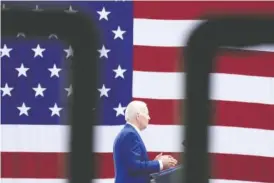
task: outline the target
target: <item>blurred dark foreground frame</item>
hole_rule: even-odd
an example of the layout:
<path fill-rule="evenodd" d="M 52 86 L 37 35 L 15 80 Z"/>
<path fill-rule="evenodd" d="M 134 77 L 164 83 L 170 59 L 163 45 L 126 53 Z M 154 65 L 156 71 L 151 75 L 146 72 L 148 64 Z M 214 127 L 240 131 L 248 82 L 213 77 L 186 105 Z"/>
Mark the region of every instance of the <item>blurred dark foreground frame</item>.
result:
<path fill-rule="evenodd" d="M 209 97 L 209 88 L 210 84 L 209 73 L 214 72 L 215 68 L 215 57 L 220 47 L 239 47 L 254 46 L 262 44 L 274 44 L 274 18 L 270 16 L 265 17 L 258 15 L 242 16 L 233 15 L 235 16 L 229 16 L 207 17 L 208 21 L 204 22 L 196 29 L 192 33 L 188 41 L 185 53 L 185 66 L 187 74 L 186 81 L 186 100 L 184 108 L 186 133 L 185 136 L 186 142 L 186 148 L 184 156 L 184 162 L 183 183 L 208 183 L 210 178 L 210 167 L 208 153 L 208 128 L 212 123 L 212 118 L 211 114 L 212 106 Z"/>
<path fill-rule="evenodd" d="M 63 10 L 34 11 L 22 9 L 14 9 L 4 10 L 1 12 L 2 18 L 2 31 L 1 36 L 9 36 L 16 37 L 17 33 L 21 32 L 25 33 L 28 38 L 33 38 L 38 37 L 47 39 L 49 35 L 53 33 L 57 34 L 59 39 L 72 46 L 74 52 L 73 63 L 72 83 L 74 87 L 73 89 L 72 102 L 73 104 L 70 110 L 71 139 L 69 139 L 71 146 L 71 150 L 69 162 L 69 167 L 70 183 L 89 183 L 94 177 L 93 163 L 94 159 L 91 152 L 93 145 L 92 126 L 95 121 L 95 113 L 91 110 L 96 107 L 96 103 L 97 69 L 97 59 L 98 57 L 97 50 L 99 42 L 97 32 L 94 24 L 92 20 L 83 14 L 79 13 L 65 13 Z"/>
<path fill-rule="evenodd" d="M 208 98 L 209 92 L 209 73 L 214 70 L 214 59 L 219 47 L 235 47 L 252 46 L 262 44 L 274 44 L 274 19 L 267 17 L 258 17 L 259 16 L 245 17 L 240 16 L 211 18 L 196 29 L 190 37 L 187 45 L 185 57 L 185 64 L 187 75 L 186 108 L 186 115 L 185 119 L 186 123 L 186 147 L 184 165 L 183 182 L 188 183 L 208 183 L 210 176 L 209 167 L 207 132 L 207 128 L 211 121 L 210 115 L 211 109 L 211 105 Z M 89 18 L 81 13 L 73 14 L 68 14 L 61 11 L 50 11 L 36 12 L 24 10 L 6 10 L 2 12 L 2 32 L 1 36 L 14 36 L 19 32 L 24 32 L 29 37 L 35 37 L 48 36 L 53 32 L 57 34 L 60 39 L 72 45 L 74 52 L 73 79 L 74 90 L 71 117 L 72 132 L 71 145 L 70 168 L 70 183 L 88 183 L 94 176 L 94 159 L 91 153 L 93 145 L 92 132 L 92 124 L 95 123 L 95 114 L 91 112 L 92 108 L 96 107 L 96 95 L 97 67 L 96 63 L 97 58 L 98 38 L 95 26 Z M 71 29 L 72 25 L 77 29 Z"/>

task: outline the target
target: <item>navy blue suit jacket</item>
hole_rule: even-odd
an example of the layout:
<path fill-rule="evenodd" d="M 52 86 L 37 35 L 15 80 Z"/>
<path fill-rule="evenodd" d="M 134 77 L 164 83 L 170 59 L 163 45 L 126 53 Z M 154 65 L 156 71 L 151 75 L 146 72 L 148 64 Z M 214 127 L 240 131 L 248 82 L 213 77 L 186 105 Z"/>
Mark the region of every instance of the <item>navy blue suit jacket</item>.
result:
<path fill-rule="evenodd" d="M 155 173 L 160 171 L 160 165 L 157 160 L 151 161 L 149 159 L 146 148 L 140 136 L 136 130 L 130 124 L 126 124 L 116 138 L 114 143 L 113 154 L 114 158 L 115 174 L 115 183 L 150 183 L 150 174 Z"/>

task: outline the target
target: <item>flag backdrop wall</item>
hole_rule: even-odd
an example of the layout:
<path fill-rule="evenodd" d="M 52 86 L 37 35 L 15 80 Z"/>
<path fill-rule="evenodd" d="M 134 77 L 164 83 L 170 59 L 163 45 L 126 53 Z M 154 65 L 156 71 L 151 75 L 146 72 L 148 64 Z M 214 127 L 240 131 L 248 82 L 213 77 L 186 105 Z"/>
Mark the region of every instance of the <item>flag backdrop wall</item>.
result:
<path fill-rule="evenodd" d="M 98 172 L 95 183 L 113 183 L 114 173 L 112 154 L 113 140 L 124 124 L 124 111 L 127 103 L 133 99 L 139 99 L 145 101 L 148 105 L 152 118 L 150 126 L 141 134 L 152 159 L 158 152 L 171 153 L 176 157 L 183 150 L 181 146 L 182 138 L 181 130 L 182 126 L 179 120 L 179 100 L 184 98 L 184 71 L 179 69 L 179 57 L 191 31 L 202 21 L 199 17 L 205 13 L 240 13 L 257 12 L 274 14 L 274 2 L 157 2 L 70 2 L 70 9 L 68 3 L 55 3 L 73 13 L 83 11 L 95 19 L 102 37 L 102 44 L 98 51 L 102 68 L 102 78 L 98 87 L 98 96 L 104 105 L 99 110 L 101 119 L 99 125 L 94 128 L 96 141 L 94 149 L 97 159 Z M 48 39 L 30 39 L 27 34 L 20 33 L 16 36 L 2 39 L 1 48 L 1 169 L 1 178 L 3 183 L 64 183 L 67 177 L 65 160 L 68 151 L 69 125 L 65 123 L 66 119 L 67 103 L 73 94 L 73 87 L 66 78 L 70 63 L 73 62 L 73 51 L 70 46 L 59 41 L 55 35 L 51 35 Z M 210 74 L 213 81 L 211 88 L 210 97 L 216 105 L 213 125 L 209 127 L 210 134 L 211 172 L 211 181 L 215 183 L 262 182 L 274 182 L 274 45 L 261 45 L 240 49 L 222 49 L 217 56 L 217 72 Z M 49 3 L 30 3 L 26 5 L 33 9 L 46 9 L 50 7 Z M 75 8 L 77 4 L 79 9 Z"/>

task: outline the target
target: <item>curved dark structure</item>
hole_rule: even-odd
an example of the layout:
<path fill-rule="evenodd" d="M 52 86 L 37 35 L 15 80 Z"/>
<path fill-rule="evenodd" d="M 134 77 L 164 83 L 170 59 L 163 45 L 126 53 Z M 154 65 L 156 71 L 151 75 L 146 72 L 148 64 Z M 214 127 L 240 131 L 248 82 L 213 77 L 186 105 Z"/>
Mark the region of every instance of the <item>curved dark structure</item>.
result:
<path fill-rule="evenodd" d="M 251 16 L 233 15 L 235 16 L 211 17 L 207 17 L 208 20 L 199 26 L 191 35 L 188 42 L 185 54 L 185 66 L 187 74 L 186 100 L 184 109 L 186 116 L 184 120 L 186 125 L 186 148 L 184 162 L 184 183 L 205 183 L 209 182 L 210 174 L 210 168 L 208 154 L 208 134 L 207 130 L 209 125 L 212 124 L 211 113 L 211 104 L 209 98 L 209 85 L 210 87 L 209 73 L 214 71 L 215 62 L 214 58 L 220 47 L 235 47 L 252 46 L 262 44 L 274 44 L 274 18 L 259 16 L 261 15 L 249 15 Z"/>
<path fill-rule="evenodd" d="M 91 19 L 80 13 L 75 14 L 71 13 L 66 13 L 62 10 L 58 10 L 36 11 L 12 8 L 7 10 L 2 11 L 2 36 L 16 36 L 18 32 L 23 32 L 29 37 L 44 37 L 47 39 L 53 32 L 57 34 L 59 39 L 71 45 L 74 51 L 73 70 L 73 77 L 74 93 L 72 101 L 73 104 L 71 110 L 70 123 L 72 128 L 71 135 L 71 141 L 70 166 L 69 174 L 71 183 L 89 183 L 94 176 L 93 165 L 94 158 L 91 153 L 93 145 L 92 132 L 92 126 L 95 121 L 95 115 L 90 109 L 95 108 L 96 102 L 97 70 L 97 50 L 99 42 L 95 26 Z"/>

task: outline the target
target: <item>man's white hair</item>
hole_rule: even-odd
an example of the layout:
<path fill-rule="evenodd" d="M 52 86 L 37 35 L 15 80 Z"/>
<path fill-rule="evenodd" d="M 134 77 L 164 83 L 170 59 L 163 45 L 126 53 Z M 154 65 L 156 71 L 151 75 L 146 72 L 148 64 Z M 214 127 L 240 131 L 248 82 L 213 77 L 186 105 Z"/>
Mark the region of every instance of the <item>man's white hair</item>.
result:
<path fill-rule="evenodd" d="M 141 101 L 133 101 L 129 103 L 125 111 L 125 120 L 128 122 L 132 120 L 136 115 L 138 113 L 144 113 L 146 109 L 147 111 L 147 106 L 145 102 Z"/>

